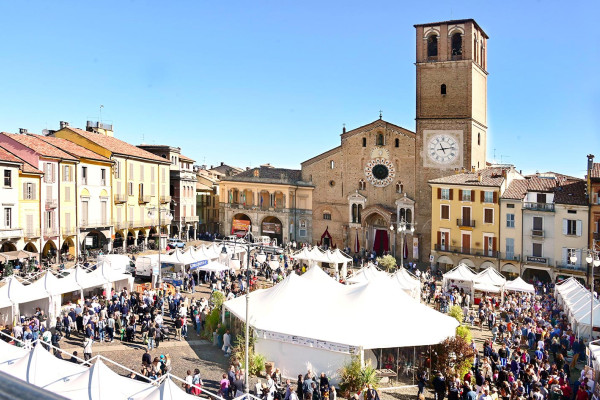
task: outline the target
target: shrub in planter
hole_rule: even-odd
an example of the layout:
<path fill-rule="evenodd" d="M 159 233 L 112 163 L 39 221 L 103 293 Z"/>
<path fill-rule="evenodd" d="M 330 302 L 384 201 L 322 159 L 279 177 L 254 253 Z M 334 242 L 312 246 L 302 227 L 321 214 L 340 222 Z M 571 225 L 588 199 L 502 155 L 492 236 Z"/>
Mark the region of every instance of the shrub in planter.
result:
<path fill-rule="evenodd" d="M 348 398 L 353 393 L 359 392 L 366 386 L 370 384 L 375 388 L 378 387 L 380 379 L 377 378 L 375 369 L 369 364 L 361 368 L 359 356 L 352 356 L 351 360 L 339 370 L 340 377 L 340 381 L 339 385 L 342 397 Z"/>

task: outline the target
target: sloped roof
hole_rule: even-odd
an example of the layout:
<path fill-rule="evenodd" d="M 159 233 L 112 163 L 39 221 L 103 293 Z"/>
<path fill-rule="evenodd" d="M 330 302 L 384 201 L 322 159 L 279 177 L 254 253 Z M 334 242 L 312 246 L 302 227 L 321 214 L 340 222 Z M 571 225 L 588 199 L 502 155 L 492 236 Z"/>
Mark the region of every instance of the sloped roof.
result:
<path fill-rule="evenodd" d="M 42 174 L 43 174 L 43 172 L 39 170 L 24 160 L 12 153 L 8 150 L 1 146 L 0 145 L 0 150 L 1 154 L 6 154 L 9 158 L 13 158 L 18 161 L 12 161 L 8 159 L 5 161 L 18 162 L 21 164 L 20 167 L 21 171 L 25 173 Z M 4 157 L 5 156 L 0 156 L 0 157 Z"/>
<path fill-rule="evenodd" d="M 526 179 L 514 179 L 508 186 L 500 198 L 507 199 L 522 200 L 525 196 L 527 192 L 528 187 Z"/>
<path fill-rule="evenodd" d="M 555 192 L 554 202 L 558 204 L 585 205 L 587 205 L 586 186 L 586 182 L 582 180 L 572 181 L 574 180 L 568 180 L 563 183 L 555 189 L 554 194 Z"/>
<path fill-rule="evenodd" d="M 471 172 L 461 173 L 435 179 L 429 181 L 429 183 L 440 184 L 467 185 L 465 186 L 495 186 L 500 187 L 505 179 L 502 174 L 503 168 L 492 167 L 480 170 L 476 172 Z M 479 176 L 481 176 L 481 181 L 479 180 Z"/>
<path fill-rule="evenodd" d="M 10 162 L 17 163 L 22 163 L 23 161 L 19 158 L 2 147 L 0 147 L 0 161 Z"/>
<path fill-rule="evenodd" d="M 557 173 L 548 172 L 548 173 L 526 176 L 525 179 L 513 180 L 503 194 L 501 198 L 508 199 L 522 200 L 528 192 L 541 192 L 554 193 L 554 203 L 558 204 L 587 205 L 586 188 L 586 182 L 581 179 Z"/>
<path fill-rule="evenodd" d="M 590 175 L 590 178 L 595 179 L 600 179 L 600 163 L 593 163 Z"/>
<path fill-rule="evenodd" d="M 179 157 L 180 160 L 189 162 L 193 162 L 196 161 L 188 157 L 183 155 L 184 154 L 180 154 Z"/>
<path fill-rule="evenodd" d="M 64 151 L 38 138 L 38 135 L 18 134 L 14 134 L 3 132 L 1 133 L 8 137 L 33 150 L 43 157 L 47 157 L 73 161 L 77 161 L 77 159 Z"/>
<path fill-rule="evenodd" d="M 68 153 L 77 158 L 85 158 L 94 160 L 98 161 L 111 162 L 111 160 L 75 143 L 65 139 L 57 137 L 28 134 L 30 136 L 35 137 L 63 150 Z"/>
<path fill-rule="evenodd" d="M 72 127 L 71 126 L 63 128 L 73 132 L 93 142 L 117 155 L 125 155 L 157 162 L 164 164 L 170 164 L 170 161 L 149 152 L 138 147 L 123 141 L 114 137 L 95 133 Z"/>
<path fill-rule="evenodd" d="M 280 168 L 274 168 L 261 166 L 257 168 L 253 168 L 242 172 L 232 176 L 221 178 L 221 181 L 253 182 L 260 183 L 273 183 L 286 184 L 301 185 L 303 184 L 302 180 L 301 170 L 297 170 Z M 304 186 L 310 186 L 309 184 L 305 183 Z M 254 175 L 258 170 L 258 176 Z"/>

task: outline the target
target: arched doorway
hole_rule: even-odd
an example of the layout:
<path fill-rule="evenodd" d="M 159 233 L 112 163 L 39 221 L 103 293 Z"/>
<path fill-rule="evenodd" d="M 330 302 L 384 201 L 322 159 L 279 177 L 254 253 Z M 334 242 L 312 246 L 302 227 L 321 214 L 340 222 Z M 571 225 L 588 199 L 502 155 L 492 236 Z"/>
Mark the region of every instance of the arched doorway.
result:
<path fill-rule="evenodd" d="M 468 258 L 464 258 L 460 260 L 458 264 L 462 264 L 461 263 L 468 265 L 467 266 L 475 271 L 477 271 L 477 267 L 476 269 L 474 262 L 470 259 Z"/>
<path fill-rule="evenodd" d="M 45 258 L 53 258 L 53 262 L 57 252 L 57 247 L 55 243 L 51 240 L 48 240 L 45 244 L 42 250 L 42 256 Z"/>
<path fill-rule="evenodd" d="M 134 232 L 130 231 L 128 231 L 127 234 L 127 238 L 126 242 L 127 246 L 131 246 L 135 244 L 135 236 Z"/>
<path fill-rule="evenodd" d="M 17 250 L 15 244 L 11 242 L 7 241 L 8 242 L 4 242 L 0 248 L 0 252 L 16 251 Z"/>
<path fill-rule="evenodd" d="M 122 233 L 120 232 L 116 232 L 115 234 L 115 238 L 113 243 L 113 247 L 116 248 L 122 247 L 124 239 Z"/>
<path fill-rule="evenodd" d="M 37 248 L 34 243 L 30 242 L 29 242 L 25 245 L 24 249 L 25 251 L 37 253 L 38 252 Z"/>
<path fill-rule="evenodd" d="M 509 280 L 513 280 L 519 277 L 519 272 L 518 268 L 514 265 L 510 263 L 506 263 L 508 264 L 504 264 L 501 268 L 501 273 L 505 278 Z"/>
<path fill-rule="evenodd" d="M 366 231 L 366 235 L 367 249 L 375 252 L 379 256 L 389 251 L 390 238 L 388 232 L 389 227 L 386 219 L 380 214 L 376 212 L 371 214 L 366 217 L 365 222 L 367 228 Z"/>
<path fill-rule="evenodd" d="M 447 256 L 440 256 L 437 260 L 437 264 L 438 270 L 442 271 L 443 273 L 447 272 L 453 268 L 454 268 L 454 264 L 452 260 L 452 259 Z"/>
<path fill-rule="evenodd" d="M 276 239 L 279 246 L 283 241 L 282 228 L 282 224 L 280 220 L 276 217 L 272 216 L 268 216 L 263 219 L 261 226 L 261 236 L 268 236 L 272 239 Z"/>
<path fill-rule="evenodd" d="M 69 238 L 65 239 L 61 247 L 61 252 L 60 250 L 61 256 L 66 256 L 69 254 L 73 256 L 75 255 L 75 247 L 73 239 L 69 237 Z"/>
<path fill-rule="evenodd" d="M 153 249 L 151 250 L 157 249 L 158 239 L 158 235 L 157 230 L 155 227 L 151 227 L 149 231 L 148 241 L 148 245 L 149 249 Z"/>
<path fill-rule="evenodd" d="M 100 231 L 96 230 L 93 230 L 88 233 L 84 239 L 83 246 L 84 249 L 103 249 L 107 243 L 107 239 L 105 235 Z"/>
<path fill-rule="evenodd" d="M 248 232 L 251 228 L 252 222 L 249 216 L 243 213 L 238 213 L 233 216 L 231 234 L 240 237 L 244 237 Z"/>
<path fill-rule="evenodd" d="M 529 283 L 534 284 L 539 281 L 544 282 L 552 282 L 553 280 L 551 276 L 548 271 L 543 269 L 529 268 L 524 268 L 522 275 L 522 279 Z"/>
<path fill-rule="evenodd" d="M 179 233 L 179 229 L 176 225 L 172 225 L 171 230 L 171 237 L 178 237 Z"/>
<path fill-rule="evenodd" d="M 136 245 L 139 246 L 143 245 L 144 242 L 146 238 L 146 232 L 144 229 L 140 229 L 138 232 L 137 240 L 136 241 Z"/>

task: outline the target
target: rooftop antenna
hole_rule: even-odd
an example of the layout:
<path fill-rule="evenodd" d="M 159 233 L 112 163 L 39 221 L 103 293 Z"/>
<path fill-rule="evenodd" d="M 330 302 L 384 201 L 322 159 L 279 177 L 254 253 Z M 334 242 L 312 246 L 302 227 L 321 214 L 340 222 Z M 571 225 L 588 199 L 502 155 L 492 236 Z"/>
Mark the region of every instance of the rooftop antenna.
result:
<path fill-rule="evenodd" d="M 382 117 L 382 110 L 379 110 L 379 118 L 381 121 Z"/>
<path fill-rule="evenodd" d="M 102 109 L 105 107 L 102 105 L 100 105 L 99 110 L 99 121 L 101 124 L 102 120 Z"/>

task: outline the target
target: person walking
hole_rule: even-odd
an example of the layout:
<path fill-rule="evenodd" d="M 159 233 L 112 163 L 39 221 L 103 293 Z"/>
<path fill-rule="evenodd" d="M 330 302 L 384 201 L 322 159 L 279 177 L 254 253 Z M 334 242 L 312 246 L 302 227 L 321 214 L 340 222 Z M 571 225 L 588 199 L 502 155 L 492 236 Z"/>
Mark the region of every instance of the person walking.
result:
<path fill-rule="evenodd" d="M 83 347 L 84 347 L 84 360 L 87 361 L 92 358 L 92 349 L 93 339 L 93 335 L 91 335 L 85 339 Z"/>
<path fill-rule="evenodd" d="M 446 388 L 446 382 L 444 377 L 440 371 L 437 371 L 432 383 L 435 391 L 435 400 L 443 400 L 445 396 Z"/>

